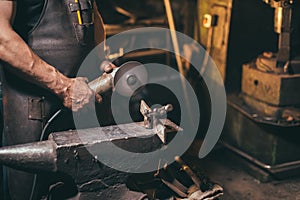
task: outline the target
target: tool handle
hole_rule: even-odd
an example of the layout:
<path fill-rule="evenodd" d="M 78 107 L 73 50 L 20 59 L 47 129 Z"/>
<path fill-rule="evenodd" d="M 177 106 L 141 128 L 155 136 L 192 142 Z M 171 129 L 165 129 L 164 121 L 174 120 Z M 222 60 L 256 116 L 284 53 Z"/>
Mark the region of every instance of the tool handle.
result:
<path fill-rule="evenodd" d="M 99 77 L 92 81 L 88 83 L 89 86 L 95 93 L 100 94 L 105 92 L 113 88 L 114 84 L 114 76 L 118 68 L 117 68 L 112 71 L 114 72 L 108 73 L 110 74 L 105 73 Z"/>
<path fill-rule="evenodd" d="M 188 175 L 189 175 L 192 180 L 197 187 L 200 188 L 201 182 L 201 181 L 198 177 L 192 170 L 189 166 L 185 164 L 183 160 L 178 156 L 176 156 L 175 159 L 176 162 L 180 164 L 182 168 L 187 174 Z"/>

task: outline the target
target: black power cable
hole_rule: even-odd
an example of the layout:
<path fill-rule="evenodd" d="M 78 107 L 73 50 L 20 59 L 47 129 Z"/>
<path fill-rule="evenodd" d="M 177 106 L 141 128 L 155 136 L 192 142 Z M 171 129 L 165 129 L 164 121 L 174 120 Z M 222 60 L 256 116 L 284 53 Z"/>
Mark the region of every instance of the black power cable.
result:
<path fill-rule="evenodd" d="M 45 135 L 48 128 L 51 124 L 56 118 L 63 110 L 64 109 L 59 109 L 59 110 L 55 112 L 47 122 L 44 127 L 41 134 L 39 141 L 45 140 L 44 139 Z M 36 190 L 37 184 L 37 174 L 34 174 L 34 175 L 33 181 L 32 188 L 29 200 L 33 200 L 34 194 Z"/>

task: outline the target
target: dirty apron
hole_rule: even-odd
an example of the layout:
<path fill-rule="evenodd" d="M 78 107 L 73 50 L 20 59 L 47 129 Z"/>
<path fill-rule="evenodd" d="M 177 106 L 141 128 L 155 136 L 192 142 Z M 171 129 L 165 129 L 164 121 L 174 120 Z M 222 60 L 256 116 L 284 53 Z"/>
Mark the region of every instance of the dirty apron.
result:
<path fill-rule="evenodd" d="M 76 76 L 77 71 L 85 57 L 95 47 L 94 32 L 93 0 L 79 0 L 79 4 L 73 0 L 17 0 L 17 11 L 14 26 L 16 31 L 32 49 L 36 54 L 48 63 L 55 67 L 66 76 L 71 77 Z M 39 141 L 43 127 L 48 120 L 62 105 L 61 101 L 54 95 L 50 92 L 28 82 L 14 72 L 11 66 L 4 66 L 2 73 L 3 82 L 4 126 L 4 135 L 6 146 Z M 8 168 L 7 171 L 9 193 L 12 199 L 21 200 L 29 199 L 32 187 L 33 174 L 28 173 Z M 72 117 L 65 118 L 62 120 L 57 120 L 51 127 L 49 131 L 58 131 L 72 128 Z M 38 193 L 35 197 L 40 198 L 41 193 L 46 193 L 52 178 L 43 178 L 42 174 L 38 179 Z M 80 10 L 82 16 L 83 24 L 78 24 L 77 11 Z M 64 177 L 62 181 L 72 183 L 69 177 Z M 71 186 L 70 192 L 76 189 Z M 48 177 L 55 177 L 51 175 Z"/>

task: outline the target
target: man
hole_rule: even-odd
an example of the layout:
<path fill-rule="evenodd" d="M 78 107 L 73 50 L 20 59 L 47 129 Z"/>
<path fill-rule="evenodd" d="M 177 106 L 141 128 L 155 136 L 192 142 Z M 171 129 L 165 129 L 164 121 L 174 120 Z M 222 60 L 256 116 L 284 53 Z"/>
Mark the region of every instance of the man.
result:
<path fill-rule="evenodd" d="M 2 75 L 3 86 L 4 130 L 5 145 L 12 145 L 31 142 L 39 140 L 44 126 L 48 120 L 62 104 L 73 111 L 77 111 L 95 99 L 100 103 L 101 97 L 93 92 L 88 86 L 85 78 L 74 78 L 81 63 L 87 54 L 99 43 L 104 40 L 103 24 L 99 13 L 93 0 L 0 0 L 0 59 L 4 64 Z M 29 199 L 32 195 L 33 175 L 8 168 L 7 172 L 8 180 L 8 188 L 11 199 L 22 200 Z M 47 193 L 51 182 L 38 180 L 37 184 L 39 192 L 34 194 L 35 199 L 39 199 L 43 195 Z M 62 182 L 71 182 L 67 177 Z M 61 125 L 56 127 L 61 129 Z"/>

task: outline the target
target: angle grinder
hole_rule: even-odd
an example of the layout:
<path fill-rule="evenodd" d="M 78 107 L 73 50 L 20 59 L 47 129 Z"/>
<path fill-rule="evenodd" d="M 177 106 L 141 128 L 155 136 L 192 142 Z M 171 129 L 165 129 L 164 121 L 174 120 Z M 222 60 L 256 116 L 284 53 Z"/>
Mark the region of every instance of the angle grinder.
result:
<path fill-rule="evenodd" d="M 108 73 L 105 73 L 96 79 L 92 81 L 88 84 L 91 89 L 96 93 L 100 94 L 112 89 L 118 93 L 123 96 L 129 96 L 137 89 L 148 82 L 148 74 L 146 69 L 144 65 L 139 62 L 135 61 L 130 61 L 123 64 L 119 67 L 118 68 L 114 68 L 112 72 L 107 74 Z"/>

